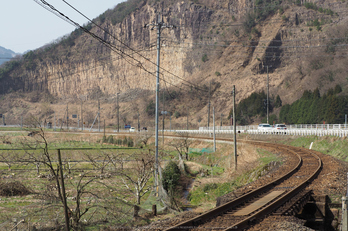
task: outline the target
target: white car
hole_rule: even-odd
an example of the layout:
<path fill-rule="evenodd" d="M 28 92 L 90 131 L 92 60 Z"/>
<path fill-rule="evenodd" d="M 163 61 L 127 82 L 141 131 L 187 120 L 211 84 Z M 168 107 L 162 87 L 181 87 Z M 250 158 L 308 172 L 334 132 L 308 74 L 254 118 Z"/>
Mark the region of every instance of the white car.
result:
<path fill-rule="evenodd" d="M 285 124 L 276 124 L 274 127 L 274 129 L 279 130 L 286 130 L 287 128 Z"/>
<path fill-rule="evenodd" d="M 270 124 L 264 123 L 258 125 L 258 130 L 263 130 L 267 131 L 268 130 L 272 130 L 273 128 Z"/>
<path fill-rule="evenodd" d="M 135 128 L 133 127 L 132 126 L 129 130 L 129 132 L 135 132 Z"/>

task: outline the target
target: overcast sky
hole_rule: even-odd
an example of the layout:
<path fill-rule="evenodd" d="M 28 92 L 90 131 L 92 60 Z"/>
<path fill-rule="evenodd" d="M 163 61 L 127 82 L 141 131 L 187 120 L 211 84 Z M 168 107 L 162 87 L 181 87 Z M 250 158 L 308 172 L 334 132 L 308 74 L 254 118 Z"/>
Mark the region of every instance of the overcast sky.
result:
<path fill-rule="evenodd" d="M 3 1 L 0 5 L 0 46 L 18 53 L 22 53 L 29 50 L 33 50 L 53 41 L 75 30 L 76 28 L 47 10 L 38 4 L 33 0 L 11 0 L 7 1 Z M 70 4 L 91 19 L 95 18 L 104 12 L 108 9 L 111 9 L 119 3 L 126 1 L 127 0 L 65 0 Z M 87 20 L 81 16 L 61 0 L 44 0 L 50 4 L 70 18 L 81 25 L 87 23 Z"/>

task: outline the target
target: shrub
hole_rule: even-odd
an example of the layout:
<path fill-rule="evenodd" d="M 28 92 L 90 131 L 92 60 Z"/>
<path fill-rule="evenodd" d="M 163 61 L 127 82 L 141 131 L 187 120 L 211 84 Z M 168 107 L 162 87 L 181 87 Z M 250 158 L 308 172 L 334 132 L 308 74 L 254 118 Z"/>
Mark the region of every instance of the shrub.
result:
<path fill-rule="evenodd" d="M 162 177 L 162 181 L 163 187 L 166 191 L 172 191 L 178 184 L 181 174 L 180 170 L 178 166 L 175 162 L 171 161 L 167 164 L 167 165 L 163 171 Z"/>
<path fill-rule="evenodd" d="M 338 94 L 338 93 L 342 92 L 342 87 L 338 84 L 337 84 L 334 89 L 334 94 Z"/>
<path fill-rule="evenodd" d="M 312 70 L 316 70 L 320 69 L 324 67 L 324 63 L 323 65 L 322 61 L 318 60 L 319 59 L 315 59 L 310 62 L 310 66 Z"/>
<path fill-rule="evenodd" d="M 127 147 L 133 147 L 134 146 L 134 142 L 132 138 L 128 138 L 127 143 Z"/>
<path fill-rule="evenodd" d="M 31 193 L 31 191 L 25 187 L 22 183 L 16 181 L 14 182 L 4 182 L 0 184 L 0 195 L 3 196 L 22 196 L 27 195 Z"/>
<path fill-rule="evenodd" d="M 216 76 L 221 76 L 221 73 L 217 71 L 215 73 Z"/>
<path fill-rule="evenodd" d="M 315 3 L 311 3 L 308 2 L 304 3 L 304 6 L 308 9 L 318 10 L 318 8 Z"/>
<path fill-rule="evenodd" d="M 252 28 L 251 33 L 256 34 L 254 35 L 260 36 L 261 34 L 256 28 Z"/>
<path fill-rule="evenodd" d="M 111 134 L 107 139 L 107 143 L 113 144 L 114 142 L 113 136 Z"/>
<path fill-rule="evenodd" d="M 107 11 L 107 13 L 106 17 L 109 18 L 110 16 L 112 24 L 114 25 L 121 22 L 125 18 L 130 14 L 139 8 L 139 4 L 143 1 L 141 0 L 128 0 L 118 4 L 117 5 L 113 10 Z"/>
<path fill-rule="evenodd" d="M 254 14 L 252 13 L 248 13 L 246 17 L 244 23 L 243 21 L 243 26 L 244 30 L 248 33 L 250 33 L 252 28 L 256 25 L 255 19 L 256 19 Z"/>
<path fill-rule="evenodd" d="M 202 61 L 204 62 L 208 61 L 207 53 L 206 55 L 205 53 L 202 57 Z"/>
<path fill-rule="evenodd" d="M 287 22 L 289 20 L 287 16 L 286 15 L 282 15 L 282 21 Z"/>
<path fill-rule="evenodd" d="M 125 137 L 122 142 L 122 145 L 127 145 L 128 144 L 128 140 L 127 137 Z"/>
<path fill-rule="evenodd" d="M 219 186 L 215 183 L 212 183 L 204 185 L 203 190 L 205 192 L 215 189 L 219 188 L 217 187 Z"/>
<path fill-rule="evenodd" d="M 279 95 L 277 95 L 276 100 L 274 104 L 275 107 L 277 108 L 282 106 L 282 101 Z"/>
<path fill-rule="evenodd" d="M 179 113 L 181 112 L 175 111 L 173 115 L 175 118 L 181 117 L 180 116 L 181 114 Z"/>
<path fill-rule="evenodd" d="M 283 14 L 284 12 L 284 11 L 283 7 L 280 7 L 279 10 L 279 14 Z"/>

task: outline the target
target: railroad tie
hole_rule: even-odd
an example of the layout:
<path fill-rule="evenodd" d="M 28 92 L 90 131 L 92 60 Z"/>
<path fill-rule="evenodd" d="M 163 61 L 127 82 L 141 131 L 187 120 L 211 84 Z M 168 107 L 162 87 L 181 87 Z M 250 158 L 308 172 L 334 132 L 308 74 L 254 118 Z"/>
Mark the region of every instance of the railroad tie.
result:
<path fill-rule="evenodd" d="M 259 209 L 267 204 L 285 192 L 286 191 L 274 191 L 270 193 L 259 199 L 253 203 L 238 211 L 231 215 L 236 216 L 241 216 L 248 215 L 253 212 Z"/>

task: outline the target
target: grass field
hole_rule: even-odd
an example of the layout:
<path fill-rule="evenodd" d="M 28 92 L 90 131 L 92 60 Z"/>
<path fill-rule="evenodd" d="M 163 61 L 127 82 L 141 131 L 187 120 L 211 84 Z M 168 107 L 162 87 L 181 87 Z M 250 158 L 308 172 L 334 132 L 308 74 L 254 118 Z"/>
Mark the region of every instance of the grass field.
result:
<path fill-rule="evenodd" d="M 136 173 L 130 171 L 136 167 L 134 160 L 139 154 L 143 155 L 149 150 L 103 143 L 103 136 L 99 134 L 45 133 L 45 138 L 47 142 L 47 154 L 50 158 L 50 166 L 36 160 L 42 159 L 45 149 L 45 144 L 39 136 L 27 137 L 28 132 L 12 131 L 10 132 L 0 132 L 0 191 L 9 183 L 21 183 L 33 193 L 28 195 L 6 196 L 0 196 L 0 230 L 10 230 L 13 225 L 13 218 L 18 221 L 24 220 L 17 228 L 22 229 L 33 225 L 37 228 L 51 227 L 61 227 L 64 223 L 64 212 L 62 204 L 58 198 L 57 182 L 48 167 L 53 167 L 58 175 L 58 153 L 57 149 L 61 149 L 62 164 L 68 205 L 76 214 L 77 202 L 80 203 L 81 212 L 88 210 L 81 218 L 80 223 L 85 226 L 86 230 L 95 230 L 110 226 L 114 227 L 134 224 L 133 215 L 133 206 L 136 202 L 135 194 L 124 185 L 125 178 L 115 173 L 122 169 L 131 177 L 136 177 Z M 241 144 L 238 148 L 242 164 L 255 162 L 257 163 L 239 171 L 237 175 L 228 175 L 228 163 L 231 152 L 230 144 L 218 144 L 218 150 L 214 153 L 191 152 L 188 156 L 191 165 L 190 174 L 186 176 L 186 183 L 190 181 L 199 182 L 190 192 L 188 198 L 192 206 L 201 206 L 205 208 L 210 208 L 215 205 L 216 198 L 232 191 L 255 180 L 262 175 L 270 162 L 282 162 L 277 156 L 263 149 L 258 149 L 251 155 L 252 149 Z M 280 142 L 295 146 L 308 147 L 313 141 L 313 149 L 336 157 L 343 160 L 347 160 L 348 145 L 345 138 L 329 137 L 310 137 L 289 138 Z M 164 165 L 167 160 L 178 160 L 178 153 L 170 146 L 166 146 L 167 150 L 160 150 L 160 157 Z M 149 210 L 158 199 L 148 192 L 141 199 L 142 207 Z M 212 144 L 202 142 L 191 144 L 202 149 L 211 148 Z M 146 147 L 153 150 L 155 144 L 150 142 Z M 153 178 L 151 177 L 147 185 L 153 186 Z M 181 196 L 181 188 L 176 196 L 179 201 Z M 142 220 L 141 222 L 149 223 L 149 220 Z M 27 149 L 30 147 L 38 148 L 34 150 Z M 249 159 L 254 155 L 256 159 Z M 122 140 L 126 137 L 117 137 Z"/>

